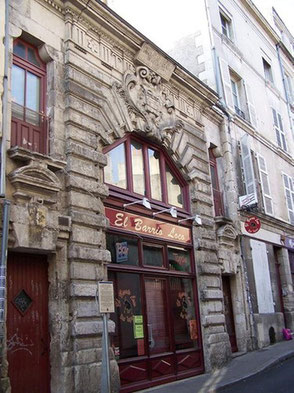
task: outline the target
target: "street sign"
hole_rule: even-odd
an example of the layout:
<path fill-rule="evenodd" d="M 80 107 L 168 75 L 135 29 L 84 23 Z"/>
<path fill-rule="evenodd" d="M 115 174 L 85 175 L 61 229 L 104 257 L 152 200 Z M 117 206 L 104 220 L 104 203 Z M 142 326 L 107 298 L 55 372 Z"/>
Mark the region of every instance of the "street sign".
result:
<path fill-rule="evenodd" d="M 101 313 L 113 313 L 114 311 L 114 299 L 113 286 L 113 282 L 109 281 L 101 281 L 99 282 L 98 283 L 98 291 L 99 311 Z"/>
<path fill-rule="evenodd" d="M 258 217 L 254 216 L 252 216 L 247 219 L 244 224 L 245 230 L 249 233 L 255 233 L 259 231 L 261 227 L 261 223 Z"/>

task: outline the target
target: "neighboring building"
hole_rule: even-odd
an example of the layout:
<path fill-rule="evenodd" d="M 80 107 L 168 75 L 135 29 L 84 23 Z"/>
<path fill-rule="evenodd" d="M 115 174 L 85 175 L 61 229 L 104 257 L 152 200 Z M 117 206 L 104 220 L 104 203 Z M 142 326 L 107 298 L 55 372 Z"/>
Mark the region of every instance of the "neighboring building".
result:
<path fill-rule="evenodd" d="M 225 130 L 226 140 L 220 141 L 211 133 L 207 134 L 208 148 L 212 149 L 210 155 L 213 163 L 211 172 L 212 180 L 216 177 L 215 167 L 217 163 L 219 189 L 213 189 L 217 217 L 219 213 L 218 195 L 223 191 L 225 212 L 233 221 L 234 226 L 242 232 L 241 249 L 243 264 L 247 279 L 243 282 L 248 294 L 248 305 L 252 323 L 250 336 L 252 345 L 262 347 L 282 338 L 282 329 L 285 325 L 293 330 L 294 324 L 293 270 L 294 219 L 294 130 L 293 83 L 294 77 L 293 38 L 276 12 L 272 9 L 273 28 L 250 0 L 229 1 L 207 0 L 199 3 L 199 20 L 194 22 L 198 32 L 186 38 L 182 38 L 170 54 L 209 85 L 218 91 L 229 121 Z M 194 58 L 194 69 L 190 68 L 191 60 L 186 58 L 185 44 Z M 235 323 L 237 327 L 239 318 L 235 311 L 239 303 L 233 301 L 233 310 Z M 239 199 L 238 205 L 232 192 L 234 185 Z M 231 171 L 231 183 L 225 179 Z"/>
<path fill-rule="evenodd" d="M 130 391 L 202 373 L 225 364 L 233 351 L 250 347 L 250 331 L 242 264 L 238 247 L 238 231 L 229 218 L 214 219 L 210 169 L 216 176 L 213 183 L 214 194 L 220 196 L 221 184 L 217 180 L 218 149 L 213 148 L 208 156 L 206 135 L 215 135 L 214 146 L 228 143 L 223 113 L 217 108 L 218 98 L 215 92 L 180 66 L 100 2 L 30 0 L 10 2 L 9 37 L 8 113 L 6 179 L 5 199 L 11 202 L 7 270 L 7 290 L 6 345 L 3 352 L 1 376 L 1 391 L 18 391 L 20 383 L 28 391 L 89 393 L 99 391 L 101 376 L 101 343 L 102 319 L 98 312 L 96 298 L 98 281 L 109 279 L 114 282 L 116 312 L 110 315 L 111 345 L 112 391 Z M 227 215 L 227 197 L 218 206 L 218 215 Z M 233 311 L 239 318 L 234 329 Z M 224 181 L 232 183 L 231 171 Z"/>

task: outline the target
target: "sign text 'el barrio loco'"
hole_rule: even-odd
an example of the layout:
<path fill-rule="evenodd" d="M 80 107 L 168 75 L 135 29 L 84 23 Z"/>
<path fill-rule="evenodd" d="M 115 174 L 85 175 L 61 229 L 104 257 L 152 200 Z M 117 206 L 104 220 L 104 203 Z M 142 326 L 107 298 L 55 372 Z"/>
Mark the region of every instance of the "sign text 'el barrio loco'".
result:
<path fill-rule="evenodd" d="M 174 241 L 187 244 L 191 242 L 191 235 L 190 229 L 176 225 L 140 216 L 126 212 L 113 209 L 105 207 L 105 211 L 106 215 L 110 222 L 110 226 L 119 229 L 126 230 L 140 234 L 153 236 L 160 239 L 165 240 Z"/>

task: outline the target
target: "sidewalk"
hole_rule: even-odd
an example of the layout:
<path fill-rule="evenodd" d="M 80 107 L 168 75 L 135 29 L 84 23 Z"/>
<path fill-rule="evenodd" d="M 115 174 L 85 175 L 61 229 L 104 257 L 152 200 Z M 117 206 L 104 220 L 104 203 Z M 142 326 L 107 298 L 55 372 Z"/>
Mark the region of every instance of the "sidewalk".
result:
<path fill-rule="evenodd" d="M 282 361 L 294 356 L 294 340 L 284 341 L 256 351 L 250 352 L 238 357 L 232 359 L 228 364 L 228 365 L 217 371 L 186 379 L 144 390 L 141 392 L 168 393 L 176 392 L 183 393 L 212 393 L 221 392 L 223 388 L 233 384 L 256 374 Z"/>

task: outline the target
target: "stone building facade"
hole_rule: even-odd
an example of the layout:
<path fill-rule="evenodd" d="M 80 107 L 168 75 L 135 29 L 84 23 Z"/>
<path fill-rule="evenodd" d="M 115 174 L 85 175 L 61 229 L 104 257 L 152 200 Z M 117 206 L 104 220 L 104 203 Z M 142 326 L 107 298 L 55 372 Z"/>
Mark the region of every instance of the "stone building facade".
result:
<path fill-rule="evenodd" d="M 101 345 L 102 319 L 97 308 L 97 281 L 111 279 L 115 284 L 115 313 L 110 315 L 112 391 L 131 391 L 204 372 L 223 365 L 230 358 L 232 350 L 247 350 L 250 346 L 250 321 L 239 244 L 240 227 L 236 223 L 236 186 L 231 170 L 232 160 L 226 115 L 218 106 L 218 97 L 215 92 L 189 73 L 99 1 L 20 0 L 9 2 L 9 71 L 7 140 L 2 141 L 7 148 L 5 200 L 10 201 L 9 231 L 6 286 L 7 290 L 5 337 L 2 350 L 1 385 L 4 392 L 17 391 L 19 382 L 33 391 L 70 392 L 97 392 L 101 381 Z M 220 153 L 217 147 L 222 145 L 224 191 L 227 209 L 214 214 L 211 174 Z M 39 370 L 32 369 L 32 362 L 39 363 Z"/>

